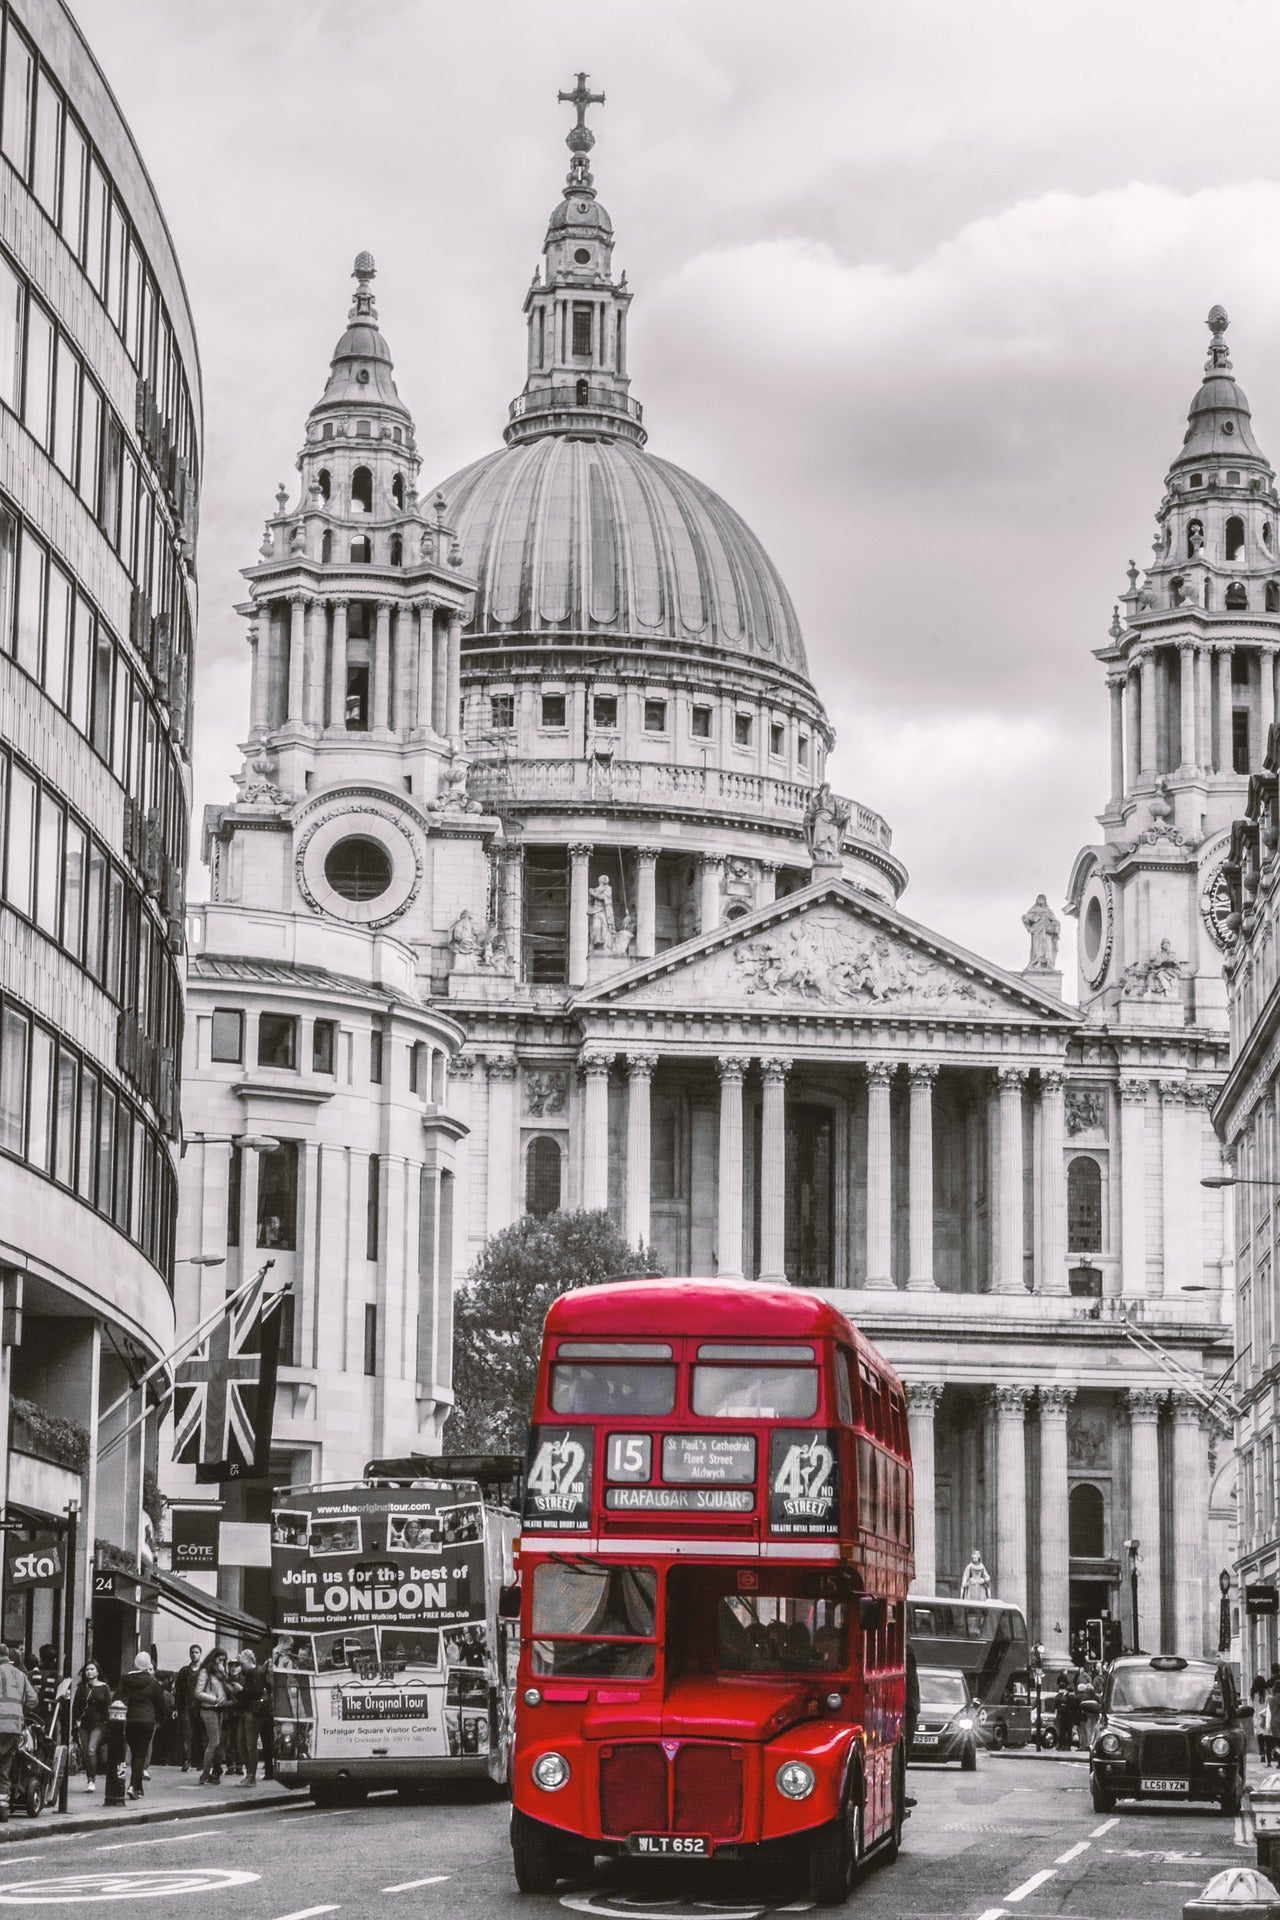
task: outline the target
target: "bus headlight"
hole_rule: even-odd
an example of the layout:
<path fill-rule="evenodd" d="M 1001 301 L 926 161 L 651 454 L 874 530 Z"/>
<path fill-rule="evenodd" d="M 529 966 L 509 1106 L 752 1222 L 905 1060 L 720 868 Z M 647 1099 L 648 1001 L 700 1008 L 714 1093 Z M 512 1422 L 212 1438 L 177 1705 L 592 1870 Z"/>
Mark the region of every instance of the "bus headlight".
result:
<path fill-rule="evenodd" d="M 816 1782 L 815 1772 L 803 1762 L 793 1760 L 781 1764 L 775 1775 L 775 1783 L 778 1789 L 785 1797 L 798 1801 L 808 1797 L 814 1789 Z"/>
<path fill-rule="evenodd" d="M 542 1696 L 540 1690 L 535 1687 L 530 1687 L 525 1689 L 522 1695 L 522 1702 L 530 1708 L 535 1707 L 541 1703 Z"/>
<path fill-rule="evenodd" d="M 569 1765 L 565 1758 L 557 1752 L 551 1751 L 541 1755 L 533 1764 L 532 1774 L 535 1784 L 545 1791 L 552 1792 L 559 1790 L 567 1783 L 570 1773 Z"/>

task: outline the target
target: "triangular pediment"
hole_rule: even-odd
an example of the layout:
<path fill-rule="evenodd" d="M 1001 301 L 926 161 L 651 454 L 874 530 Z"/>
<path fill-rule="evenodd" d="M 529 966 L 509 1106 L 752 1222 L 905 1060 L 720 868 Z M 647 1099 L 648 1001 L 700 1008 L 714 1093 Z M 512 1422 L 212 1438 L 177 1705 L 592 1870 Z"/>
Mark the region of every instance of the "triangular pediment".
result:
<path fill-rule="evenodd" d="M 841 880 L 809 887 L 639 965 L 577 996 L 577 1011 L 654 1007 L 767 1015 L 777 1014 L 921 1020 L 1074 1023 L 1074 1010 L 1022 977 L 1003 972 Z"/>

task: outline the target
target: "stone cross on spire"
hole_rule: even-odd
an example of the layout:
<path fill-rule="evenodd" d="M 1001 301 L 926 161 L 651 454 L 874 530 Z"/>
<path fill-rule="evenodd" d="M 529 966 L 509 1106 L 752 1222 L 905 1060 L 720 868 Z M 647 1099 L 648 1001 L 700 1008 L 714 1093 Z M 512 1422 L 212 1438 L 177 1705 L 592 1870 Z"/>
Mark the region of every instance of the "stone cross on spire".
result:
<path fill-rule="evenodd" d="M 1209 358 L 1206 363 L 1205 372 L 1230 370 L 1231 366 L 1228 349 L 1224 337 L 1229 321 L 1226 311 L 1221 305 L 1215 304 L 1210 311 L 1205 323 L 1211 333 L 1212 338 Z"/>
<path fill-rule="evenodd" d="M 572 155 L 565 193 L 592 192 L 593 180 L 587 157 L 596 139 L 584 120 L 589 105 L 605 103 L 604 93 L 595 94 L 588 90 L 586 73 L 579 71 L 573 92 L 558 92 L 558 102 L 575 106 L 577 119 L 565 138 Z"/>

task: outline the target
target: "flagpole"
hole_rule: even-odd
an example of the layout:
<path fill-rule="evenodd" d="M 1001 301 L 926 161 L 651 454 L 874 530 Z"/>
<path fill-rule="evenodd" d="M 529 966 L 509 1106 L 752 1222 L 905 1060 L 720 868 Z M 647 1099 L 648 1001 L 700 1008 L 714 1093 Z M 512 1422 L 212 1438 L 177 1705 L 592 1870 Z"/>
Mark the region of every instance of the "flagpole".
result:
<path fill-rule="evenodd" d="M 225 1295 L 219 1306 L 193 1331 L 187 1335 L 171 1350 L 153 1364 L 137 1381 L 132 1383 L 99 1417 L 98 1424 L 99 1429 L 128 1402 L 133 1392 L 140 1390 L 159 1372 L 170 1367 L 175 1360 L 192 1346 L 198 1343 L 212 1327 L 216 1325 L 244 1294 L 263 1281 L 275 1264 L 274 1259 L 269 1259 L 258 1272 L 245 1281 L 230 1294 Z"/>
<path fill-rule="evenodd" d="M 149 1417 L 151 1410 L 146 1406 L 144 1397 L 143 1408 L 126 1427 L 111 1436 L 98 1447 L 98 1462 L 103 1460 Z M 290 1289 L 287 1285 L 276 1291 L 264 1305 L 262 1316 L 263 1324 L 277 1309 Z M 228 1304 L 237 1296 L 228 1296 Z M 274 1263 L 268 1262 L 268 1267 Z"/>

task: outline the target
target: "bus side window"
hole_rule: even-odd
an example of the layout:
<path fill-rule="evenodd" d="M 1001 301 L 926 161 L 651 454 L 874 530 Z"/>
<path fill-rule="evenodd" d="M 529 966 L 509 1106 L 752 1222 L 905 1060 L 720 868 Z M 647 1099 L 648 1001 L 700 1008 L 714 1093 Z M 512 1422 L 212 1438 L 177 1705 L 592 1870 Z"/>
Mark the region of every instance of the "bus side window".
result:
<path fill-rule="evenodd" d="M 965 1631 L 969 1640 L 978 1641 L 983 1640 L 986 1621 L 984 1610 L 973 1608 L 964 1609 Z"/>
<path fill-rule="evenodd" d="M 836 1348 L 834 1359 L 837 1418 L 840 1424 L 847 1427 L 853 1425 L 853 1403 L 850 1388 L 850 1382 L 846 1356 L 842 1349 Z"/>
<path fill-rule="evenodd" d="M 934 1609 L 916 1605 L 911 1608 L 911 1630 L 914 1637 L 935 1637 L 939 1630 L 935 1622 Z"/>

